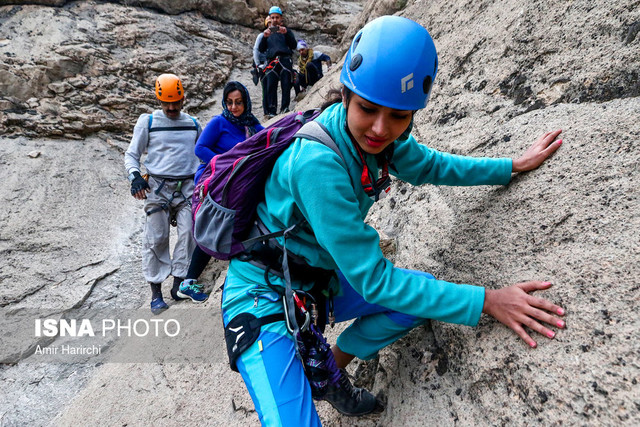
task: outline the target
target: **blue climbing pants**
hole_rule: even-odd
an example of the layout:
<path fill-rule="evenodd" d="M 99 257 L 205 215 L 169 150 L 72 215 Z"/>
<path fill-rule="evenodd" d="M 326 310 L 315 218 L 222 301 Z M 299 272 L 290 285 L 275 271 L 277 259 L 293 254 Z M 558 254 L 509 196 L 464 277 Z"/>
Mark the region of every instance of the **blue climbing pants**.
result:
<path fill-rule="evenodd" d="M 261 422 L 264 426 L 321 426 L 311 394 L 311 388 L 305 376 L 302 363 L 296 357 L 293 339 L 286 329 L 284 320 L 262 326 L 258 339 L 238 358 L 237 365 L 253 401 Z M 338 338 L 337 343 L 341 350 L 364 360 L 375 358 L 379 350 L 401 338 L 414 328 L 427 320 L 393 311 L 381 306 L 367 303 L 349 284 L 339 272 L 340 291 L 334 298 L 334 311 L 337 322 L 356 319 Z M 245 312 L 261 317 L 283 311 L 283 306 L 277 294 L 265 285 L 250 281 L 241 273 L 244 269 L 235 269 L 233 260 L 225 282 L 222 300 L 223 319 L 225 325 L 238 314 Z M 429 273 L 410 271 L 411 273 L 433 277 Z"/>

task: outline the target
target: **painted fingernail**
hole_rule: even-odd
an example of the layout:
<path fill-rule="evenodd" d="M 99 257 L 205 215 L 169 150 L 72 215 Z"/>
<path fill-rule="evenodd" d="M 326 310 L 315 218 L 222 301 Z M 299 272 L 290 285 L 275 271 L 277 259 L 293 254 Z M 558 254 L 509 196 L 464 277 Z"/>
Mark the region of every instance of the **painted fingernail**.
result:
<path fill-rule="evenodd" d="M 564 328 L 565 326 L 565 322 L 561 320 L 558 320 L 557 322 L 557 326 L 560 328 Z"/>
<path fill-rule="evenodd" d="M 558 308 L 557 313 L 559 315 L 564 315 L 565 313 L 564 309 L 560 308 Z"/>
<path fill-rule="evenodd" d="M 555 334 L 555 332 L 551 331 L 550 330 L 547 334 L 548 337 L 550 338 L 554 338 Z"/>
<path fill-rule="evenodd" d="M 557 141 L 558 145 L 561 145 L 563 141 L 562 139 L 561 139 Z"/>
<path fill-rule="evenodd" d="M 542 283 L 542 285 L 547 286 L 551 285 L 551 282 L 546 282 L 546 281 Z"/>
<path fill-rule="evenodd" d="M 532 348 L 536 348 L 537 345 L 536 342 L 532 341 L 530 342 L 529 343 L 530 347 Z"/>

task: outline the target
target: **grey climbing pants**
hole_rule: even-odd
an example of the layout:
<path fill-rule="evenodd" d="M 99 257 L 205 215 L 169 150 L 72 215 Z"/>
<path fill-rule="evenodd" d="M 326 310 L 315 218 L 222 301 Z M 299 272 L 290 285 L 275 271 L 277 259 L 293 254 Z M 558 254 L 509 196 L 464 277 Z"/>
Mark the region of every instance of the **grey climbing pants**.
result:
<path fill-rule="evenodd" d="M 172 180 L 165 180 L 162 186 L 163 179 L 150 176 L 149 181 L 151 192 L 147 194 L 144 206 L 145 213 L 155 210 L 157 211 L 146 216 L 144 231 L 142 255 L 143 271 L 146 281 L 150 283 L 162 283 L 169 275 L 184 278 L 187 272 L 191 255 L 195 247 L 195 242 L 192 236 L 192 216 L 190 202 L 194 187 L 193 179 L 182 180 L 182 188 L 178 191 L 178 181 Z M 172 260 L 170 253 L 170 220 L 173 215 L 177 222 L 177 240 L 174 247 Z M 161 208 L 164 203 L 168 203 L 166 210 Z"/>

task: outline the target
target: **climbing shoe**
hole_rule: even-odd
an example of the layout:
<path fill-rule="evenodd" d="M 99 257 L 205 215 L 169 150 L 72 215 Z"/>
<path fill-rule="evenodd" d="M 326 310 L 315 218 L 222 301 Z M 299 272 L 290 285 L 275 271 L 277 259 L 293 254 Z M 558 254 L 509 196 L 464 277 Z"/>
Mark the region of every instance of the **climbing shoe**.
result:
<path fill-rule="evenodd" d="M 164 301 L 162 297 L 163 296 L 160 296 L 153 299 L 152 300 L 150 306 L 151 306 L 151 310 L 154 315 L 157 315 L 161 313 L 165 310 L 169 308 L 169 307 Z"/>
<path fill-rule="evenodd" d="M 190 298 L 194 302 L 204 302 L 208 297 L 208 295 L 202 291 L 203 286 L 197 283 L 196 280 L 190 279 L 186 279 L 181 283 L 178 291 L 177 296 L 184 298 Z"/>
<path fill-rule="evenodd" d="M 382 406 L 370 392 L 362 388 L 353 387 L 345 369 L 340 369 L 340 378 L 337 385 L 329 384 L 326 394 L 319 400 L 324 400 L 328 402 L 340 413 L 347 416 L 360 416 L 383 410 Z"/>

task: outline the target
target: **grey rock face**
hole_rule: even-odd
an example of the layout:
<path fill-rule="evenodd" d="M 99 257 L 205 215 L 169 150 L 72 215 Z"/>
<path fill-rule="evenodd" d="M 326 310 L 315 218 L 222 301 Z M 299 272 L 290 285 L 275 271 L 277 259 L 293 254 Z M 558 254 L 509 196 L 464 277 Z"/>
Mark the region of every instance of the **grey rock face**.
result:
<path fill-rule="evenodd" d="M 534 334 L 539 348 L 531 350 L 508 329 L 484 315 L 476 329 L 430 321 L 380 353 L 377 359 L 349 367 L 357 385 L 366 386 L 387 403 L 384 414 L 356 419 L 342 417 L 323 401 L 316 405 L 324 425 L 640 425 L 639 351 L 640 203 L 639 179 L 640 91 L 638 86 L 640 10 L 635 1 L 522 1 L 410 2 L 370 1 L 360 16 L 350 12 L 355 3 L 319 3 L 329 16 L 326 23 L 339 23 L 344 36 L 339 53 L 361 25 L 382 13 L 396 13 L 417 20 L 431 31 L 439 53 L 439 71 L 428 108 L 415 114 L 414 136 L 429 147 L 463 155 L 517 157 L 546 130 L 563 129 L 563 147 L 538 170 L 515 176 L 508 187 L 415 187 L 395 181 L 391 195 L 374 208 L 367 220 L 381 232 L 386 255 L 400 267 L 429 271 L 440 279 L 495 288 L 528 280 L 550 280 L 555 286 L 536 295 L 565 306 L 567 327 L 552 340 Z M 80 2 L 54 9 L 31 6 L 0 7 L 0 129 L 8 135 L 0 140 L 2 214 L 0 218 L 0 307 L 140 304 L 149 305 L 139 266 L 139 242 L 143 219 L 122 175 L 122 150 L 134 119 L 154 106 L 151 86 L 156 73 L 172 68 L 185 76 L 190 112 L 213 112 L 220 84 L 244 68 L 257 31 L 205 20 L 193 11 L 175 16 L 113 4 Z M 208 364 L 109 364 L 99 367 L 1 366 L 2 392 L 20 399 L 0 399 L 0 417 L 9 424 L 96 424 L 107 418 L 114 425 L 184 424 L 256 425 L 259 421 L 240 378 L 219 361 Z M 336 65 L 299 103 L 295 109 L 316 108 L 329 88 L 339 86 L 340 57 L 335 58 Z M 224 277 L 225 264 L 215 262 L 203 277 L 208 288 L 218 288 Z M 203 307 L 218 316 L 219 293 Z M 271 4 L 249 2 L 260 14 Z M 284 8 L 303 13 L 303 1 Z M 344 324 L 326 334 L 332 343 Z M 165 46 L 179 52 L 162 56 Z M 68 171 L 70 159 L 82 166 Z M 100 138 L 83 136 L 101 130 Z"/>
<path fill-rule="evenodd" d="M 115 5 L 80 2 L 61 8 L 43 8 L 30 6 L 0 9 L 1 37 L 5 40 L 0 71 L 2 78 L 0 85 L 4 106 L 0 119 L 6 133 L 19 133 L 28 136 L 54 136 L 79 137 L 100 131 L 127 132 L 135 118 L 155 105 L 153 86 L 156 76 L 164 71 L 182 75 L 188 98 L 187 107 L 196 111 L 213 103 L 210 98 L 215 88 L 225 81 L 236 58 L 249 58 L 249 51 L 231 31 L 221 32 L 222 28 L 193 14 L 175 17 Z"/>
<path fill-rule="evenodd" d="M 187 98 L 186 108 L 194 115 L 215 105 L 214 90 L 228 80 L 232 69 L 247 69 L 252 63 L 251 49 L 267 11 L 259 12 L 242 1 L 222 2 L 183 1 L 148 1 L 135 4 L 161 10 L 167 13 L 157 13 L 149 9 L 126 7 L 116 3 L 66 2 L 63 7 L 44 8 L 31 5 L 0 7 L 0 133 L 31 136 L 79 138 L 101 131 L 128 134 L 137 117 L 157 105 L 152 90 L 155 78 L 159 73 L 172 72 L 183 77 Z M 327 4 L 312 2 L 292 6 L 284 12 L 288 26 L 305 29 L 299 36 L 330 26 L 334 33 L 345 26 L 345 22 L 333 22 L 327 17 L 337 6 L 331 2 Z M 244 25 L 225 25 L 202 16 Z"/>
<path fill-rule="evenodd" d="M 276 4 L 281 7 L 288 25 L 295 29 L 322 30 L 335 35 L 342 31 L 351 20 L 344 17 L 359 12 L 361 1 L 355 0 L 336 1 L 332 0 L 316 1 L 302 0 L 287 2 L 281 2 L 234 0 L 229 1 L 215 0 L 112 0 L 106 2 L 128 6 L 143 7 L 173 15 L 181 14 L 187 12 L 200 12 L 203 16 L 225 23 L 261 28 L 270 7 Z M 2 5 L 31 5 L 62 6 L 73 3 L 73 0 L 5 0 Z M 400 3 L 396 2 L 396 11 Z"/>

